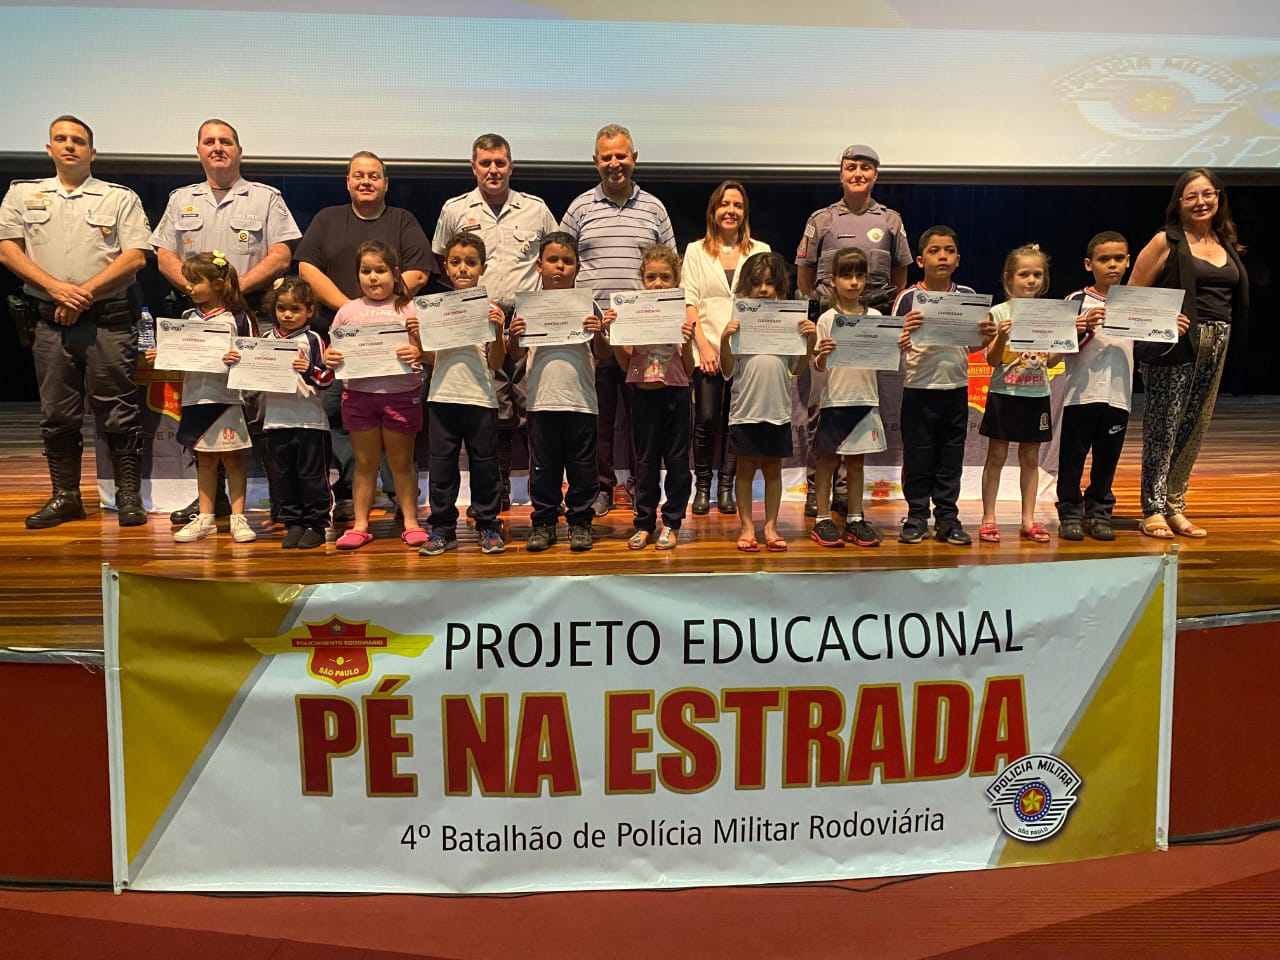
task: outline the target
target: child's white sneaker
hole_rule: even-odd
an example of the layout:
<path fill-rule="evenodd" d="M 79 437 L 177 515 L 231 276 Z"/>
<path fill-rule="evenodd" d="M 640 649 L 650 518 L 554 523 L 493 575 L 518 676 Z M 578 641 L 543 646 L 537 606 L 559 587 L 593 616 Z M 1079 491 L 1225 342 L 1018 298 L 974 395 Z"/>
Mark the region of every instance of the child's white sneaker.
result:
<path fill-rule="evenodd" d="M 230 530 L 233 540 L 237 543 L 247 543 L 256 541 L 256 534 L 250 526 L 246 517 L 242 514 L 233 514 L 230 519 Z"/>
<path fill-rule="evenodd" d="M 205 514 L 201 513 L 172 535 L 175 542 L 184 543 L 193 542 L 216 533 L 216 522 L 214 514 Z"/>

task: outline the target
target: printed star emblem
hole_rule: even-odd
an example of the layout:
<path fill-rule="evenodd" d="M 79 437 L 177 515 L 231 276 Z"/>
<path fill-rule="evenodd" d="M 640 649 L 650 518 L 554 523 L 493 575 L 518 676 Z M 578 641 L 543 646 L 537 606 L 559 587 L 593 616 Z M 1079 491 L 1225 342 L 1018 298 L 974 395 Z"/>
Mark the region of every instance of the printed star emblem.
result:
<path fill-rule="evenodd" d="M 1168 91 L 1157 88 L 1149 88 L 1135 93 L 1131 98 L 1131 104 L 1134 110 L 1142 113 L 1155 114 L 1169 113 L 1175 106 L 1177 98 Z"/>
<path fill-rule="evenodd" d="M 1043 793 L 1037 790 L 1032 790 L 1022 800 L 1023 813 L 1032 814 L 1039 812 L 1044 803 L 1044 797 Z"/>

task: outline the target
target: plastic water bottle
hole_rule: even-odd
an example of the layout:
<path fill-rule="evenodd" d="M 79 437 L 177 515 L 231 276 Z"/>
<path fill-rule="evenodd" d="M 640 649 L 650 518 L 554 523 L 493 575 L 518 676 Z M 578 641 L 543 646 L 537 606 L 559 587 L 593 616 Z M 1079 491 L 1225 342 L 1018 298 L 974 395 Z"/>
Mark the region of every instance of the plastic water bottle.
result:
<path fill-rule="evenodd" d="M 156 336 L 156 322 L 148 307 L 144 306 L 141 310 L 140 318 L 137 327 L 138 349 L 143 350 L 155 349 L 157 345 Z"/>

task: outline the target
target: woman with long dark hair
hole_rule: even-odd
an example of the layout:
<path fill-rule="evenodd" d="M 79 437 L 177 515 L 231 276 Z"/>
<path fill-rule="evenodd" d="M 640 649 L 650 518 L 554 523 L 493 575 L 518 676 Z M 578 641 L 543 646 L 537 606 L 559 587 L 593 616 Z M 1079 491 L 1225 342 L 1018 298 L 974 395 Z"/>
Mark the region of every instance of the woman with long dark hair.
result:
<path fill-rule="evenodd" d="M 720 338 L 730 316 L 734 288 L 742 263 L 755 254 L 770 251 L 769 245 L 752 238 L 749 220 L 749 203 L 744 185 L 729 179 L 717 186 L 710 196 L 706 212 L 706 229 L 704 237 L 687 245 L 683 262 L 683 279 L 689 319 L 695 322 L 695 348 L 697 363 L 693 376 L 694 400 L 693 450 L 695 487 L 690 513 L 703 516 L 709 512 L 712 471 L 716 450 L 720 453 L 717 508 L 724 515 L 737 512 L 734 491 L 735 459 L 726 442 L 730 384 L 721 373 L 719 357 Z"/>
<path fill-rule="evenodd" d="M 1183 312 L 1189 320 L 1187 331 L 1168 351 L 1144 358 L 1142 369 L 1145 391 L 1141 485 L 1144 534 L 1167 540 L 1176 535 L 1202 539 L 1208 532 L 1185 516 L 1187 486 L 1207 426 L 1210 422 L 1225 364 L 1229 342 L 1242 350 L 1248 311 L 1248 278 L 1241 256 L 1245 249 L 1239 241 L 1223 184 L 1214 172 L 1200 167 L 1180 175 L 1166 210 L 1165 225 L 1136 257 L 1129 284 L 1184 290 Z"/>

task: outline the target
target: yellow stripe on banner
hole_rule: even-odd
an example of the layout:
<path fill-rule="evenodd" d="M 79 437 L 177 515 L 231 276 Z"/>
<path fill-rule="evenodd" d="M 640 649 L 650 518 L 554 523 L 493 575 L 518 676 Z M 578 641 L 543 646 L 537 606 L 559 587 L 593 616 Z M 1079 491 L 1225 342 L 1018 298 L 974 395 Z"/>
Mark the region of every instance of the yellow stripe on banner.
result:
<path fill-rule="evenodd" d="M 1059 756 L 1078 772 L 1083 782 L 1076 792 L 1077 800 L 1060 832 L 1043 841 L 1027 842 L 1007 836 L 999 866 L 1028 865 L 1094 858 L 1155 849 L 1156 845 L 1156 818 L 1160 744 L 1160 704 L 1165 590 L 1162 582 L 1154 591 L 1148 605 Z"/>
<path fill-rule="evenodd" d="M 120 676 L 128 860 L 132 864 L 262 655 L 243 641 L 245 637 L 277 634 L 302 587 L 294 584 L 258 584 L 175 580 L 120 573 L 119 659 L 128 666 Z"/>

